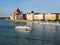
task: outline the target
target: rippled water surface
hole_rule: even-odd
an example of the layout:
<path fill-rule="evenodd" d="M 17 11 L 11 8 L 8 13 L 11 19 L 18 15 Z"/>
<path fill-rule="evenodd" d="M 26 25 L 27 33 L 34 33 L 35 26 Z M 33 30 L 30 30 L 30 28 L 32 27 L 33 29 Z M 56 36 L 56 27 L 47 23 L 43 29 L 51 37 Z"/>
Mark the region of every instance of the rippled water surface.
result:
<path fill-rule="evenodd" d="M 17 22 L 19 23 L 15 22 L 12 22 L 8 21 L 0 20 L 0 45 L 60 45 L 60 26 L 56 25 L 52 25 L 48 24 L 50 25 L 46 24 L 40 24 L 43 22 L 39 23 L 41 22 Z M 31 26 L 32 27 L 32 31 L 30 32 L 20 30 L 16 30 L 15 27 L 20 25 L 23 26 Z"/>

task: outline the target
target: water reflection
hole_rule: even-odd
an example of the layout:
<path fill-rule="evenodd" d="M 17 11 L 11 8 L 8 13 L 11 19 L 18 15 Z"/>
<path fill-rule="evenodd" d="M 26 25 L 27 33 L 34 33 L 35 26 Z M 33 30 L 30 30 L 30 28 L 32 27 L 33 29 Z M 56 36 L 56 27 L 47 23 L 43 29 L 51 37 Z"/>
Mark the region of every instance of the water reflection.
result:
<path fill-rule="evenodd" d="M 32 27 L 33 23 L 31 22 L 26 22 L 26 26 L 28 26 Z"/>
<path fill-rule="evenodd" d="M 60 45 L 60 26 L 51 25 L 41 24 L 39 23 L 41 22 L 12 22 L 0 21 L 0 45 Z M 16 28 L 12 28 L 10 27 L 15 27 L 16 26 L 28 26 L 32 27 L 32 30 L 34 31 L 30 32 L 25 32 L 18 30 L 14 29 Z M 9 25 L 10 28 L 8 28 Z M 1 26 L 2 24 L 2 28 Z M 4 26 L 4 27 L 3 28 L 3 26 Z M 6 26 L 6 27 L 5 28 L 5 26 Z"/>

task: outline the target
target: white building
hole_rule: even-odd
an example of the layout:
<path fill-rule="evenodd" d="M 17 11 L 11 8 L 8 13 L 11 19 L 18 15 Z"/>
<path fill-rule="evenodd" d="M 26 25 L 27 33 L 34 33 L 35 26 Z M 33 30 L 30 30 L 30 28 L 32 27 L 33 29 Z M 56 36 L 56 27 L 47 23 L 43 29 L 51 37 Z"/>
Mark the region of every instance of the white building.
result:
<path fill-rule="evenodd" d="M 11 20 L 14 20 L 15 18 L 15 12 L 13 12 L 10 17 Z"/>
<path fill-rule="evenodd" d="M 33 13 L 29 13 L 28 15 L 27 13 L 27 20 L 33 20 Z"/>
<path fill-rule="evenodd" d="M 27 14 L 27 20 L 39 20 L 43 19 L 43 14 L 37 13 L 33 13 L 35 12 Z"/>

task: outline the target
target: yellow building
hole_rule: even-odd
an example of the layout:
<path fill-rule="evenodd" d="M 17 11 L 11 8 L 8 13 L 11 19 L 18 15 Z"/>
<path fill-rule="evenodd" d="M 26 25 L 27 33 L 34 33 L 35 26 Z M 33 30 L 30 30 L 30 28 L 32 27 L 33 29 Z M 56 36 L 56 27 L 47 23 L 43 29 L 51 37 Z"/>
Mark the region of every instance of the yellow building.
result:
<path fill-rule="evenodd" d="M 22 20 L 23 19 L 23 15 L 21 11 L 20 11 L 18 7 L 16 11 L 17 12 L 13 12 L 10 17 L 11 20 Z"/>
<path fill-rule="evenodd" d="M 37 20 L 43 20 L 43 14 L 38 13 L 34 13 L 34 18 L 32 19 Z"/>
<path fill-rule="evenodd" d="M 58 20 L 60 20 L 60 13 L 58 16 Z"/>
<path fill-rule="evenodd" d="M 52 14 L 48 13 L 50 14 L 45 14 L 45 20 L 56 20 L 56 14 Z"/>

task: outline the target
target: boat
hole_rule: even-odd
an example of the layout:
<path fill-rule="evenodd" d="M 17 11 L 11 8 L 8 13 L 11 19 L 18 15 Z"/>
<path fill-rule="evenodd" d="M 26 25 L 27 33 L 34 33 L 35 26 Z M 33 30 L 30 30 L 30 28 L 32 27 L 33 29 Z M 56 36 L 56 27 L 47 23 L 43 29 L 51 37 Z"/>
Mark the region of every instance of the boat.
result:
<path fill-rule="evenodd" d="M 32 31 L 32 28 L 28 26 L 16 26 L 15 29 L 20 30 Z"/>

